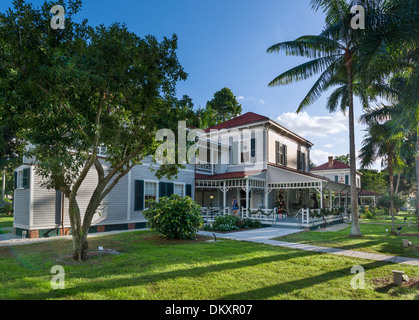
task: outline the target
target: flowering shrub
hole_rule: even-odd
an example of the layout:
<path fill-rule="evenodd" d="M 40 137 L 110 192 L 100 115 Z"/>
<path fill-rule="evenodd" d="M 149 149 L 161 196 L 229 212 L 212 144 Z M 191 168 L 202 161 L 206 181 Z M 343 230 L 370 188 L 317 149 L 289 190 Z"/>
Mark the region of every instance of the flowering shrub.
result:
<path fill-rule="evenodd" d="M 169 197 L 163 197 L 159 199 L 159 203 L 153 200 L 149 201 L 150 209 L 144 211 L 144 215 L 147 220 L 147 225 L 151 230 L 161 234 L 169 239 L 190 239 L 195 237 L 196 233 L 203 224 L 203 220 L 201 214 L 201 208 L 191 197 L 180 197 L 174 194 Z"/>
<path fill-rule="evenodd" d="M 245 219 L 243 220 L 236 216 L 230 216 L 217 216 L 212 226 L 208 224 L 204 225 L 204 230 L 215 231 L 236 231 L 240 229 L 259 228 L 262 226 L 260 222 L 255 220 L 249 219 Z"/>

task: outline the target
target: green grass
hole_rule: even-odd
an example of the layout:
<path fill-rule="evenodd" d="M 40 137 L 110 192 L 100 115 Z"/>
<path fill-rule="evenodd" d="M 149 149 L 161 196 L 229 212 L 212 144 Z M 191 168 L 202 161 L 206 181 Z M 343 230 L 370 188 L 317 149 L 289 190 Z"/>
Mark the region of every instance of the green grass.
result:
<path fill-rule="evenodd" d="M 0 214 L 0 229 L 5 228 L 9 228 L 13 227 L 13 216 L 5 215 Z M 11 231 L 0 230 L 0 233 L 7 233 Z"/>
<path fill-rule="evenodd" d="M 167 242 L 147 239 L 151 234 L 147 232 L 131 232 L 89 239 L 90 247 L 95 249 L 99 245 L 119 251 L 121 255 L 110 255 L 94 258 L 82 264 L 62 258 L 71 252 L 71 241 L 63 239 L 42 243 L 4 248 L 0 248 L 0 299 L 184 299 L 238 299 L 242 300 L 273 299 L 394 299 L 409 300 L 418 298 L 417 286 L 405 286 L 399 287 L 391 284 L 393 264 L 278 247 L 246 242 L 223 240 L 215 242 Z M 65 290 L 51 290 L 50 282 L 51 278 L 50 268 L 58 263 L 65 267 Z M 356 265 L 362 265 L 365 269 L 365 290 L 351 289 L 350 282 L 353 276 L 350 269 Z M 419 267 L 404 265 L 397 265 L 397 269 L 404 271 L 413 280 L 419 280 Z"/>
<path fill-rule="evenodd" d="M 401 211 L 396 215 L 395 216 L 395 224 L 408 224 L 408 221 L 411 221 L 412 225 L 415 225 L 416 223 L 417 216 L 411 211 Z M 383 215 L 378 218 L 374 219 L 360 219 L 360 222 L 365 223 L 382 223 L 391 224 L 392 222 L 392 217 L 389 215 Z M 404 222 L 404 218 L 407 218 L 406 222 Z"/>
<path fill-rule="evenodd" d="M 277 238 L 277 240 L 300 243 L 351 250 L 388 255 L 394 255 L 406 257 L 419 258 L 419 250 L 417 249 L 418 241 L 418 236 L 390 236 L 389 234 L 391 229 L 389 225 L 365 224 L 360 225 L 362 236 L 361 238 L 350 237 L 350 225 L 346 228 L 336 232 L 320 232 L 310 231 L 293 234 L 283 237 Z M 402 227 L 401 234 L 412 233 L 419 233 L 417 226 L 408 228 L 407 224 Z M 402 247 L 402 239 L 408 239 L 413 243 L 413 247 L 405 248 Z"/>

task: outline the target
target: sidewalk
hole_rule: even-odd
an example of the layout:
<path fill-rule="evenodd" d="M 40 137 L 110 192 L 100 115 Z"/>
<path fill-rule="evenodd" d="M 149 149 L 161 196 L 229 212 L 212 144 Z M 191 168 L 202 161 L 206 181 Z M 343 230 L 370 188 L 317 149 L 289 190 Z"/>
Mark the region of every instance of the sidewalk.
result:
<path fill-rule="evenodd" d="M 278 237 L 294 233 L 300 232 L 300 230 L 273 228 L 263 228 L 261 229 L 229 233 L 218 233 L 207 231 L 201 231 L 198 233 L 202 235 L 213 236 L 214 233 L 217 238 L 221 238 L 240 241 L 246 241 L 290 248 L 309 251 L 326 253 L 344 256 L 349 256 L 357 258 L 379 261 L 403 264 L 417 266 L 419 266 L 419 259 L 385 255 L 369 253 L 357 251 L 325 247 L 303 244 L 272 240 L 272 238 Z"/>

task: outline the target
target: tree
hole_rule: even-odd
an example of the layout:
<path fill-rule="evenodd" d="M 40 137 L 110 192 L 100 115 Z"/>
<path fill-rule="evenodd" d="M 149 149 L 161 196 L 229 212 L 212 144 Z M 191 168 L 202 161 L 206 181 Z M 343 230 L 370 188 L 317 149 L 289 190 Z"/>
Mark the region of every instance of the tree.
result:
<path fill-rule="evenodd" d="M 221 123 L 236 117 L 242 113 L 242 107 L 238 102 L 232 91 L 229 88 L 225 87 L 220 90 L 214 93 L 213 99 L 207 102 L 206 107 L 206 114 L 213 118 L 215 124 Z"/>
<path fill-rule="evenodd" d="M 358 170 L 362 173 L 361 182 L 362 188 L 365 190 L 371 191 L 375 192 L 379 194 L 383 194 L 387 192 L 388 182 L 387 184 L 388 179 L 388 175 L 385 171 L 379 172 L 378 170 L 364 169 L 362 169 Z"/>
<path fill-rule="evenodd" d="M 341 88 L 345 88 L 346 92 L 341 89 L 335 96 L 345 97 L 341 100 L 347 103 L 349 122 L 350 158 L 351 204 L 353 219 L 351 231 L 351 235 L 360 236 L 358 205 L 358 195 L 356 187 L 356 163 L 354 121 L 354 84 L 359 82 L 358 76 L 355 71 L 357 67 L 357 60 L 359 52 L 359 40 L 364 33 L 351 28 L 351 21 L 354 15 L 350 12 L 351 4 L 343 0 L 311 0 L 312 8 L 316 11 L 322 8 L 326 14 L 326 27 L 320 35 L 311 35 L 303 36 L 293 41 L 281 42 L 270 47 L 266 52 L 271 53 L 283 50 L 289 55 L 301 56 L 313 59 L 279 75 L 269 83 L 269 86 L 285 85 L 289 83 L 307 79 L 317 73 L 322 73 L 299 106 L 297 113 L 318 99 L 320 95 L 332 86 L 342 82 L 342 77 L 346 78 L 345 83 Z M 337 105 L 335 98 L 333 105 Z"/>
<path fill-rule="evenodd" d="M 172 127 L 178 125 L 174 121 L 179 104 L 174 96 L 177 82 L 187 78 L 176 57 L 177 37 L 165 38 L 160 42 L 151 35 L 141 38 L 128 30 L 126 26 L 116 23 L 108 27 L 102 25 L 95 28 L 89 26 L 86 20 L 77 24 L 72 17 L 81 9 L 81 0 L 57 1 L 66 7 L 65 29 L 52 30 L 50 26 L 51 15 L 49 11 L 55 3 L 47 1 L 39 8 L 20 0 L 15 0 L 12 9 L 0 14 L 0 51 L 1 73 L 0 94 L 4 102 L 0 105 L 6 113 L 11 108 L 21 121 L 20 133 L 26 142 L 32 145 L 27 154 L 37 160 L 37 171 L 44 179 L 44 187 L 62 191 L 69 203 L 68 211 L 72 230 L 74 259 L 85 260 L 88 248 L 87 237 L 92 219 L 102 201 L 124 175 L 148 155 L 153 155 L 158 144 L 155 140 L 155 132 L 159 129 Z M 98 181 L 85 212 L 81 214 L 77 199 L 77 194 L 90 169 L 97 171 Z M 177 166 L 163 166 L 155 173 L 159 177 L 165 174 L 171 176 L 177 173 Z M 106 162 L 100 161 L 96 153 L 99 146 L 107 147 Z M 185 116 L 180 111 L 179 118 Z"/>
<path fill-rule="evenodd" d="M 381 158 L 382 166 L 387 165 L 389 176 L 389 187 L 391 204 L 390 207 L 390 213 L 392 217 L 392 231 L 395 232 L 394 219 L 394 171 L 396 170 L 400 171 L 404 165 L 405 159 L 402 158 L 403 153 L 401 150 L 405 142 L 402 135 L 392 135 L 389 129 L 391 125 L 390 121 L 383 123 L 376 121 L 372 121 L 368 123 L 368 131 L 360 151 L 361 166 L 364 168 L 369 166 L 379 159 Z"/>
<path fill-rule="evenodd" d="M 419 96 L 419 48 L 419 2 L 415 0 L 394 0 L 390 1 L 370 1 L 381 5 L 374 13 L 368 16 L 370 31 L 361 40 L 360 46 L 362 50 L 361 60 L 359 65 L 363 70 L 362 74 L 366 85 L 374 84 L 378 93 L 387 98 L 396 106 L 399 112 L 394 114 L 394 129 L 398 131 L 398 126 L 408 124 L 416 135 L 416 213 L 419 217 Z"/>
<path fill-rule="evenodd" d="M 349 158 L 349 154 L 345 155 L 337 156 L 336 155 L 334 159 L 343 163 L 349 165 L 350 161 L 349 160 L 350 156 Z"/>

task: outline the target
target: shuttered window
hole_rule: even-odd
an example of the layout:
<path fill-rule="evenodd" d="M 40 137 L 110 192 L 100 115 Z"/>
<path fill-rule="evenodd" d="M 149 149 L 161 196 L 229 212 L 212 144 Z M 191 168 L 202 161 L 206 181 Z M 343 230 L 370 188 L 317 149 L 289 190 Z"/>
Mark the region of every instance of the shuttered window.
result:
<path fill-rule="evenodd" d="M 159 197 L 171 196 L 174 192 L 174 183 L 164 182 L 160 182 L 159 185 Z"/>
<path fill-rule="evenodd" d="M 192 185 L 190 184 L 186 184 L 185 186 L 185 190 L 186 196 L 192 197 Z"/>
<path fill-rule="evenodd" d="M 134 204 L 134 209 L 135 211 L 139 211 L 144 210 L 144 181 L 142 180 L 137 180 L 136 179 L 135 184 L 134 199 L 135 197 Z"/>

